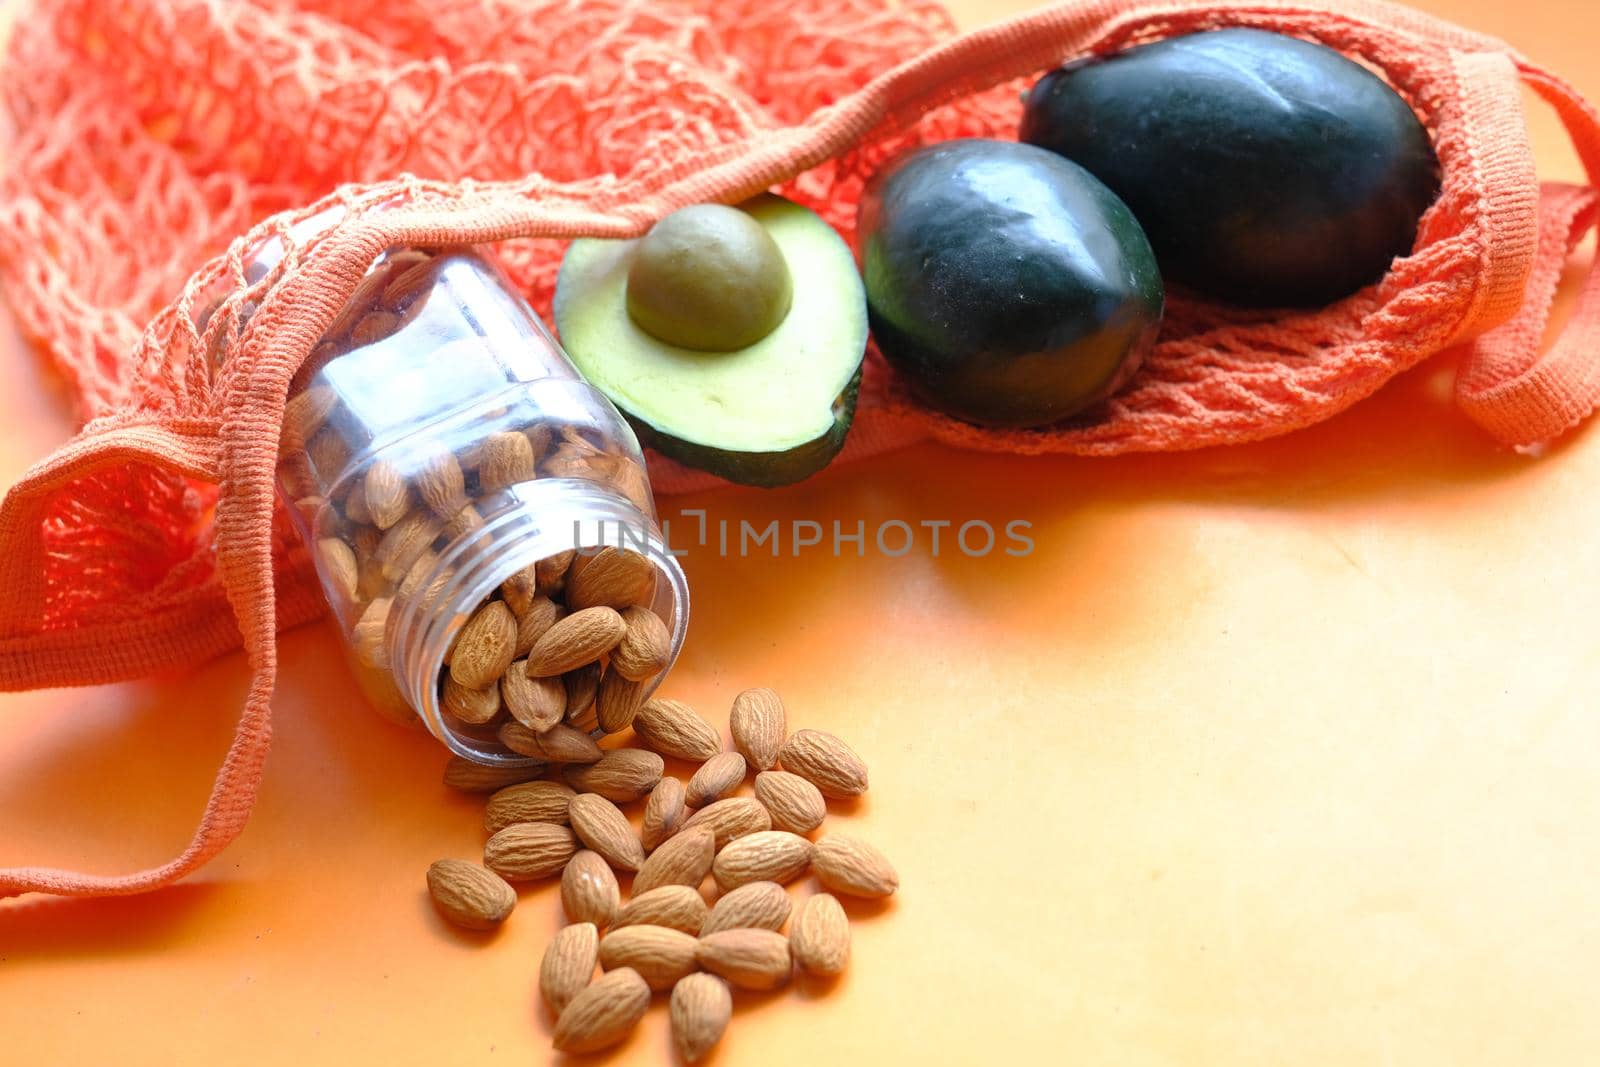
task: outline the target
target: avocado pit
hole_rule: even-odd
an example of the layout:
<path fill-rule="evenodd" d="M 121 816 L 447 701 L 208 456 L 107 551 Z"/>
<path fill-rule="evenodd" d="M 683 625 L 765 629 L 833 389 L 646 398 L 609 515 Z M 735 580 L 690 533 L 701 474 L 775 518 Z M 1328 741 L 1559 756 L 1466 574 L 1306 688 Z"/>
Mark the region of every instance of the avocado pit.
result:
<path fill-rule="evenodd" d="M 638 244 L 627 276 L 626 303 L 629 316 L 638 327 L 656 339 L 681 348 L 711 352 L 730 352 L 745 348 L 771 334 L 786 317 L 793 302 L 793 282 L 785 257 L 765 227 L 740 209 L 719 204 L 703 204 L 683 208 L 662 218 Z"/>

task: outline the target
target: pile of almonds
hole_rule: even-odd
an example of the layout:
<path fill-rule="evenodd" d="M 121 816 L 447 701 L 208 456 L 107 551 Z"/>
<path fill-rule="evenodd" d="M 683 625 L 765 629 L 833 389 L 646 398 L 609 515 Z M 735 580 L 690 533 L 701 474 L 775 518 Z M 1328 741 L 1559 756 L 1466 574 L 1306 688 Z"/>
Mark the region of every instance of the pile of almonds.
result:
<path fill-rule="evenodd" d="M 884 898 L 898 888 L 896 871 L 876 848 L 858 839 L 831 833 L 812 841 L 827 816 L 826 798 L 849 799 L 867 791 L 867 767 L 842 739 L 808 728 L 789 734 L 783 704 L 771 689 L 750 689 L 737 696 L 729 719 L 734 750 L 724 751 L 721 733 L 683 702 L 657 698 L 640 706 L 630 721 L 640 744 L 575 758 L 547 757 L 559 775 L 540 779 L 538 768 L 488 768 L 455 758 L 446 769 L 445 783 L 463 791 L 489 793 L 483 865 L 457 859 L 438 860 L 428 871 L 428 889 L 444 917 L 467 928 L 490 929 L 505 921 L 518 900 L 510 883 L 560 876 L 560 898 L 568 923 L 548 944 L 538 978 L 541 995 L 556 1017 L 553 1046 L 567 1052 L 595 1051 L 622 1041 L 646 1013 L 653 993 L 669 993 L 672 1040 L 685 1061 L 695 1062 L 720 1039 L 732 1015 L 732 988 L 770 991 L 788 982 L 794 967 L 817 976 L 839 975 L 848 961 L 851 930 L 837 895 Z M 822 888 L 794 908 L 785 887 L 810 872 Z M 666 774 L 664 756 L 700 764 L 687 783 Z M 643 801 L 637 831 L 619 806 Z M 753 796 L 736 795 L 753 769 Z M 617 875 L 633 879 L 626 903 Z M 701 891 L 710 876 L 712 903 Z"/>

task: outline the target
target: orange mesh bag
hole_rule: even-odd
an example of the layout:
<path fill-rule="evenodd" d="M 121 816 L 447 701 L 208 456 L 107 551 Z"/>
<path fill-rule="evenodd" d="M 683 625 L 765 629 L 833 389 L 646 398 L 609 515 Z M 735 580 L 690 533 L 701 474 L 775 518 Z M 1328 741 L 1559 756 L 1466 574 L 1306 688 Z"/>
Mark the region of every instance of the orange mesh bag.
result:
<path fill-rule="evenodd" d="M 1414 249 L 1379 283 L 1327 309 L 1276 317 L 1174 300 L 1156 353 L 1098 423 L 1068 430 L 983 431 L 917 407 L 873 355 L 848 453 L 855 456 L 925 437 L 992 451 L 1097 454 L 1200 447 L 1265 438 L 1329 418 L 1443 347 L 1472 342 L 1457 385 L 1460 404 L 1502 442 L 1526 446 L 1558 435 L 1589 414 L 1600 397 L 1600 281 L 1591 273 L 1571 324 L 1544 355 L 1537 350 L 1562 262 L 1600 210 L 1593 186 L 1538 185 L 1521 112 L 1520 81 L 1557 108 L 1593 181 L 1600 181 L 1600 115 L 1568 87 L 1500 42 L 1396 6 L 1344 0 L 1336 11 L 1276 2 L 1093 0 L 1065 3 L 957 38 L 943 10 L 926 0 L 486 0 L 440 5 L 427 0 L 63 0 L 20 15 L 1 75 L 16 127 L 0 179 L 0 277 L 26 331 L 40 342 L 74 388 L 84 429 L 10 489 L 0 517 L 0 682 L 10 688 L 101 683 L 187 665 L 242 644 L 254 674 L 233 741 L 193 840 L 178 858 L 135 874 L 100 875 L 39 868 L 0 869 L 0 893 L 127 894 L 166 884 L 205 863 L 239 832 L 252 805 L 268 746 L 277 631 L 323 611 L 308 561 L 274 499 L 275 446 L 289 380 L 377 254 L 390 245 L 498 242 L 511 275 L 546 309 L 563 238 L 638 235 L 665 212 L 697 201 L 740 199 L 777 184 L 850 236 L 856 198 L 875 165 L 905 146 L 959 136 L 1014 136 L 1022 81 L 1068 58 L 1201 29 L 1244 24 L 1318 40 L 1378 67 L 1424 118 L 1443 168 L 1442 194 L 1423 220 Z M 246 278 L 248 252 L 276 235 L 287 253 L 265 278 Z M 337 225 L 313 239 L 295 239 L 289 226 L 335 203 L 346 209 Z M 708 481 L 656 458 L 651 475 L 669 492 Z"/>

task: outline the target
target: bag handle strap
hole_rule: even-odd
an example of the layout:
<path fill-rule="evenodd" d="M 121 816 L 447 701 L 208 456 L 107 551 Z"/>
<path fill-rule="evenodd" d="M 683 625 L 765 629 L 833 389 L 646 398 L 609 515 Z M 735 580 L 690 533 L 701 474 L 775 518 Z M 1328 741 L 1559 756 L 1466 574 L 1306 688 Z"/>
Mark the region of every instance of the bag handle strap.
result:
<path fill-rule="evenodd" d="M 1590 184 L 1544 183 L 1538 199 L 1538 225 L 1530 272 L 1516 314 L 1474 341 L 1457 377 L 1456 398 L 1463 411 L 1505 445 L 1530 448 L 1560 436 L 1600 407 L 1600 257 L 1588 266 L 1575 309 L 1559 334 L 1541 351 L 1565 261 L 1600 217 L 1600 113 L 1572 87 L 1541 68 L 1519 60 L 1517 72 L 1557 112 L 1582 160 Z"/>
<path fill-rule="evenodd" d="M 43 599 L 42 575 L 45 547 L 41 532 L 50 500 L 56 492 L 103 469 L 141 461 L 200 479 L 214 480 L 219 470 L 218 427 L 208 423 L 176 428 L 151 424 L 131 423 L 105 428 L 90 427 L 69 445 L 39 464 L 8 492 L 0 518 L 0 541 L 15 549 L 0 562 L 0 581 L 8 592 L 0 617 L 9 631 L 20 621 L 37 619 Z M 259 709 L 253 718 L 248 704 L 245 719 L 219 774 L 198 833 L 181 855 L 158 867 L 127 875 L 103 876 L 40 866 L 0 869 L 0 897 L 35 891 L 75 897 L 134 894 L 172 881 L 202 864 L 238 833 L 248 813 L 267 746 Z M 208 640 L 206 632 L 197 633 L 187 616 L 164 621 L 156 634 L 142 633 L 137 640 L 109 641 L 90 657 L 83 633 L 66 633 L 62 641 L 0 641 L 0 682 L 40 685 L 81 682 L 85 661 L 94 664 L 108 682 L 138 670 L 145 662 Z M 131 649 L 132 662 L 123 662 L 107 650 Z M 102 639 L 112 635 L 101 629 L 93 635 Z"/>
<path fill-rule="evenodd" d="M 186 876 L 214 857 L 242 831 L 256 800 L 271 739 L 271 698 L 276 682 L 277 595 L 272 554 L 272 521 L 276 500 L 276 450 L 290 376 L 314 343 L 329 327 L 369 265 L 392 240 L 381 226 L 367 223 L 329 241 L 337 253 L 311 264 L 294 283 L 294 295 L 266 302 L 251 321 L 234 355 L 240 386 L 228 392 L 222 418 L 210 426 L 204 443 L 134 437 L 129 447 L 146 446 L 133 454 L 190 474 L 217 478 L 219 488 L 215 522 L 218 574 L 237 623 L 251 676 L 234 734 L 194 834 L 182 852 L 167 862 L 123 875 L 100 875 L 49 867 L 0 868 L 0 898 L 30 892 L 79 897 L 130 895 L 158 888 Z M 86 434 L 8 493 L 0 521 L 0 540 L 20 523 L 21 541 L 37 541 L 47 494 L 81 477 L 127 459 L 127 451 L 105 435 Z M 293 302 L 304 315 L 292 323 L 284 322 L 285 306 Z"/>

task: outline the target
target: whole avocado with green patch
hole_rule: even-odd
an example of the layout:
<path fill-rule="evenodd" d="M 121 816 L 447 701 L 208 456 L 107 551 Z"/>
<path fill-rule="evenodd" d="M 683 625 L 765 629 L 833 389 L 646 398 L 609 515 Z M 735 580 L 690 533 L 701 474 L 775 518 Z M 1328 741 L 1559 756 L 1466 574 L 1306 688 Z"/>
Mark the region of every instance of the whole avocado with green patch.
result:
<path fill-rule="evenodd" d="M 886 359 L 925 403 L 969 422 L 1000 427 L 1036 427 L 1058 422 L 1093 408 L 1127 382 L 1156 340 L 1165 293 L 1153 252 L 1138 222 L 1119 198 L 1084 169 L 1047 150 L 1013 142 L 963 138 L 916 150 L 873 178 L 858 210 L 858 240 L 873 336 Z"/>
<path fill-rule="evenodd" d="M 1123 198 L 1148 232 L 1166 279 L 1218 300 L 1256 306 L 1313 306 L 1334 302 L 1382 278 L 1395 258 L 1411 252 L 1419 219 L 1439 193 L 1438 165 L 1427 132 L 1407 102 L 1377 75 L 1332 49 L 1289 36 L 1237 27 L 1182 36 L 1070 64 L 1043 76 L 1028 93 L 1019 137 L 1083 165 Z"/>
<path fill-rule="evenodd" d="M 763 195 L 739 205 L 697 204 L 667 215 L 643 238 L 628 241 L 589 239 L 574 241 L 563 260 L 553 303 L 560 340 L 580 372 L 622 410 L 643 443 L 672 458 L 738 483 L 770 487 L 796 482 L 822 469 L 839 453 L 852 422 L 867 339 L 865 297 L 850 251 L 841 237 L 816 213 L 775 195 Z"/>

